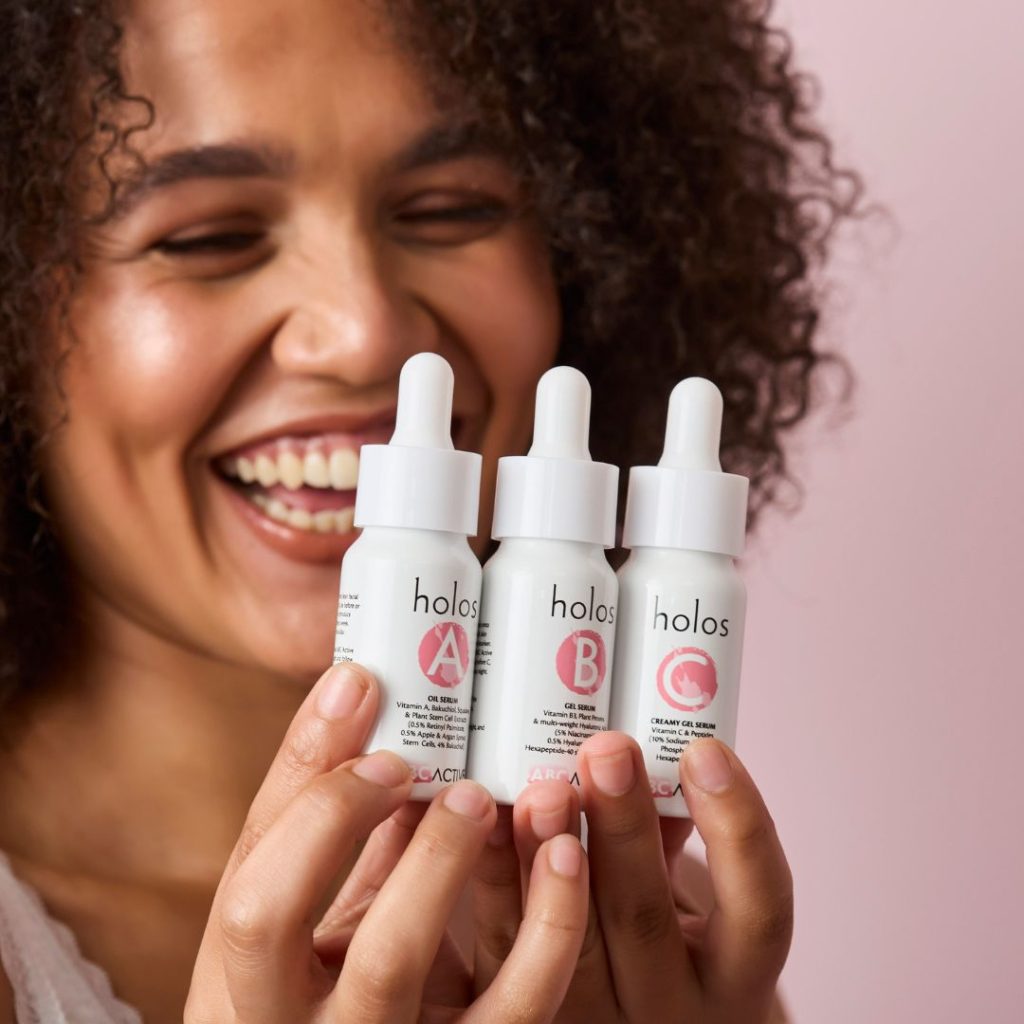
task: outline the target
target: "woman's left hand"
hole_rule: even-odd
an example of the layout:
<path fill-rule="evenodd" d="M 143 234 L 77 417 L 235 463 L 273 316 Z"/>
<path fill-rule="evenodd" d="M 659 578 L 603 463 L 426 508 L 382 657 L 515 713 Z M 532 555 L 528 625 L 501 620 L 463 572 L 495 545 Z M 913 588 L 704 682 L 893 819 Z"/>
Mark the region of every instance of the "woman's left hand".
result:
<path fill-rule="evenodd" d="M 535 852 L 544 840 L 563 831 L 578 832 L 581 797 L 588 824 L 592 901 L 588 931 L 576 973 L 557 1020 L 564 1023 L 687 1022 L 694 1024 L 760 1024 L 770 1018 L 776 983 L 789 950 L 793 920 L 791 875 L 771 818 L 751 778 L 733 752 L 714 739 L 691 743 L 678 769 L 692 819 L 658 819 L 638 745 L 622 733 L 601 733 L 588 740 L 580 750 L 580 792 L 565 783 L 534 783 L 520 797 L 512 814 L 504 814 L 478 866 L 475 879 L 476 948 L 474 978 L 479 991 L 494 977 L 516 937 L 525 883 Z M 682 889 L 682 847 L 694 824 L 705 842 L 714 904 L 710 914 L 700 913 Z"/>

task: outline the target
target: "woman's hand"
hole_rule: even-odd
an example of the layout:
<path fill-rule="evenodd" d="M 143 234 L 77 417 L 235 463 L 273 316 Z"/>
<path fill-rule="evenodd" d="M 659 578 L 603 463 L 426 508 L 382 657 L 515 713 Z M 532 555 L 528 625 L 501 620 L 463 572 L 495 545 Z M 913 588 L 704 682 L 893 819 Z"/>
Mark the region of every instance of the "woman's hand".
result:
<path fill-rule="evenodd" d="M 506 808 L 475 872 L 476 984 L 497 976 L 513 948 L 522 893 L 528 892 L 530 867 L 543 841 L 558 833 L 579 828 L 580 797 L 588 822 L 592 903 L 586 937 L 577 970 L 557 1020 L 566 1024 L 611 1022 L 712 1024 L 761 1024 L 769 1019 L 777 980 L 788 953 L 793 922 L 791 876 L 771 818 L 753 782 L 733 752 L 713 739 L 692 743 L 680 763 L 680 777 L 692 819 L 658 819 L 638 745 L 622 733 L 600 733 L 580 748 L 580 792 L 565 783 L 538 783 L 528 787 L 509 816 Z M 699 912 L 682 887 L 682 846 L 694 823 L 705 843 L 715 905 L 708 916 Z"/>
<path fill-rule="evenodd" d="M 586 928 L 588 865 L 579 841 L 564 835 L 542 845 L 534 859 L 522 929 L 499 970 L 468 1006 L 429 1005 L 423 991 L 455 904 L 494 825 L 496 814 L 490 795 L 474 783 L 461 782 L 439 794 L 416 825 L 417 812 L 402 809 L 412 788 L 408 769 L 398 757 L 385 751 L 355 759 L 376 712 L 377 690 L 370 676 L 352 666 L 337 666 L 322 678 L 298 713 L 257 796 L 219 886 L 197 960 L 185 1012 L 186 1024 L 344 1022 L 363 1024 L 454 1020 L 491 1023 L 553 1020 L 572 977 Z M 359 839 L 372 838 L 339 892 L 336 885 Z"/>

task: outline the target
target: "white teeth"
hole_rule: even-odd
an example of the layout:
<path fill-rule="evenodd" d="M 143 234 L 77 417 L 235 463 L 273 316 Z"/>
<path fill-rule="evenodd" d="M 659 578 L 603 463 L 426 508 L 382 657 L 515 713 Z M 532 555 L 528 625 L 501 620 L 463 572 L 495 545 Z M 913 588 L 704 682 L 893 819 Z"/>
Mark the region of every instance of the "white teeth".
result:
<path fill-rule="evenodd" d="M 354 523 L 354 515 L 355 511 L 354 506 L 350 506 L 336 513 L 336 529 L 340 532 L 344 533 L 353 529 Z"/>
<path fill-rule="evenodd" d="M 281 483 L 289 490 L 298 490 L 304 483 L 304 462 L 293 452 L 287 451 L 279 454 L 277 461 L 277 471 Z"/>
<path fill-rule="evenodd" d="M 335 531 L 337 513 L 330 510 L 326 510 L 317 513 L 312 516 L 313 527 L 316 532 L 326 533 Z"/>
<path fill-rule="evenodd" d="M 329 462 L 330 485 L 335 490 L 350 490 L 355 488 L 358 478 L 359 460 L 357 454 L 350 449 L 340 449 L 332 452 Z"/>
<path fill-rule="evenodd" d="M 274 519 L 285 523 L 289 522 L 290 512 L 288 506 L 278 499 L 271 499 L 266 506 L 266 511 L 269 516 Z"/>
<path fill-rule="evenodd" d="M 305 486 L 346 491 L 355 489 L 358 480 L 359 458 L 358 452 L 352 449 L 335 449 L 329 456 L 322 449 L 314 448 L 304 454 L 290 449 L 273 455 L 264 453 L 256 456 L 223 459 L 219 466 L 228 477 L 235 478 L 246 484 L 257 483 L 266 489 L 280 484 L 290 490 L 297 490 Z"/>
<path fill-rule="evenodd" d="M 266 487 L 270 487 L 276 485 L 278 481 L 278 472 L 276 463 L 264 454 L 257 457 L 255 464 L 256 476 L 261 486 Z"/>
<path fill-rule="evenodd" d="M 346 533 L 353 529 L 354 517 L 354 506 L 339 510 L 325 510 L 315 513 L 299 508 L 291 508 L 279 499 L 271 499 L 264 494 L 253 493 L 246 496 L 270 518 L 297 529 L 321 533 Z"/>
<path fill-rule="evenodd" d="M 310 451 L 305 457 L 303 465 L 305 481 L 311 486 L 319 488 L 326 488 L 330 486 L 330 476 L 327 458 L 322 451 Z"/>

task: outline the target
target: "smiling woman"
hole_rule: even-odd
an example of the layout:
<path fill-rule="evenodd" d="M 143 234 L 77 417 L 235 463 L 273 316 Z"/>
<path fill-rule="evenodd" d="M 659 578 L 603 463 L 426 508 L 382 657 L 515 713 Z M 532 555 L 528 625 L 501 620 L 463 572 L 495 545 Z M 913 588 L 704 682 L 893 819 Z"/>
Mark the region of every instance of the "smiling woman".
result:
<path fill-rule="evenodd" d="M 479 554 L 485 553 L 497 457 L 525 447 L 536 380 L 556 360 L 584 368 L 594 385 L 594 457 L 625 464 L 648 460 L 658 444 L 663 396 L 680 375 L 710 375 L 725 392 L 724 464 L 752 476 L 755 514 L 785 477 L 782 436 L 807 413 L 818 366 L 816 270 L 835 222 L 856 209 L 857 181 L 835 169 L 786 46 L 758 3 L 373 3 L 362 0 L 142 0 L 126 3 L 36 1 L 0 9 L 3 232 L 0 236 L 0 460 L 0 704 L 5 740 L 0 765 L 0 848 L 126 998 L 153 1019 L 200 1019 L 411 1021 L 439 1004 L 472 1020 L 520 1020 L 524 991 L 541 1019 L 652 1019 L 651 998 L 689 1018 L 755 1021 L 766 1012 L 789 938 L 789 876 L 755 789 L 730 753 L 727 794 L 689 801 L 709 849 L 744 823 L 754 838 L 748 859 L 719 855 L 715 917 L 698 920 L 672 880 L 686 830 L 658 835 L 649 793 L 599 770 L 636 753 L 613 735 L 599 738 L 582 773 L 600 927 L 582 948 L 589 866 L 577 841 L 581 794 L 539 786 L 512 823 L 472 783 L 454 785 L 425 813 L 409 808 L 406 769 L 385 754 L 354 761 L 373 715 L 376 685 L 360 671 L 327 673 L 340 559 L 350 543 L 359 446 L 390 436 L 399 368 L 414 352 L 437 351 L 455 368 L 454 443 L 485 457 Z M 437 946 L 470 872 L 478 881 L 477 970 Z M 0 927 L 0 953 L 16 983 L 26 962 Z M 347 853 L 369 834 L 367 848 L 345 883 Z M 636 880 L 627 904 L 617 903 L 623 871 Z M 641 955 L 653 937 L 667 962 Z"/>

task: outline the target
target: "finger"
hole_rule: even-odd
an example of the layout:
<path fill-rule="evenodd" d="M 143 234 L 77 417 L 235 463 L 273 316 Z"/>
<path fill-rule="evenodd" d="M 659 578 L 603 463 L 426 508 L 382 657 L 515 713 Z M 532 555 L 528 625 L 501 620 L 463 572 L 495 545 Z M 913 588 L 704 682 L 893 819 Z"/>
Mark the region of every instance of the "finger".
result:
<path fill-rule="evenodd" d="M 514 946 L 491 985 L 469 1008 L 462 1019 L 469 1024 L 508 1024 L 525 1021 L 546 1024 L 553 1019 L 564 999 L 574 972 L 585 934 L 588 902 L 588 876 L 587 859 L 578 838 L 561 834 L 544 844 L 534 860 L 524 917 Z"/>
<path fill-rule="evenodd" d="M 701 906 L 698 894 L 692 891 L 692 873 L 689 869 L 689 865 L 694 862 L 684 852 L 685 842 L 692 833 L 694 826 L 691 818 L 661 817 L 659 823 L 662 839 L 662 845 L 671 890 L 676 907 L 687 914 L 699 913 Z M 708 899 L 704 914 L 710 909 L 711 901 Z"/>
<path fill-rule="evenodd" d="M 542 844 L 556 835 L 566 833 L 580 837 L 580 798 L 578 789 L 564 781 L 553 780 L 534 783 L 527 787 L 516 801 L 514 813 L 514 836 L 525 887 L 536 855 Z M 581 1019 L 599 1018 L 617 1003 L 612 984 L 607 952 L 595 905 L 591 899 L 588 906 L 587 926 L 578 962 L 566 998 L 573 1008 L 575 1016 Z"/>
<path fill-rule="evenodd" d="M 441 792 L 431 805 L 405 853 L 373 901 L 353 937 L 331 1005 L 341 1020 L 372 1024 L 392 1024 L 417 1020 L 424 984 L 449 919 L 496 818 L 495 804 L 485 789 L 474 782 L 462 781 Z"/>
<path fill-rule="evenodd" d="M 378 701 L 378 690 L 375 680 L 366 670 L 352 663 L 340 663 L 328 669 L 314 687 L 296 714 L 253 802 L 224 874 L 224 881 L 233 875 L 283 809 L 309 781 L 359 754 L 375 717 Z"/>
<path fill-rule="evenodd" d="M 557 835 L 567 833 L 580 837 L 580 800 L 578 790 L 562 779 L 534 783 L 525 788 L 516 801 L 513 811 L 513 831 L 515 844 L 521 867 L 524 892 L 536 853 L 543 843 Z"/>
<path fill-rule="evenodd" d="M 497 810 L 497 820 L 473 869 L 472 886 L 472 908 L 474 927 L 474 989 L 478 993 L 488 987 L 512 948 L 521 922 L 523 897 L 519 860 L 513 840 L 512 807 L 500 806 Z"/>
<path fill-rule="evenodd" d="M 281 812 L 223 890 L 215 910 L 226 985 L 239 1019 L 256 1022 L 298 1018 L 314 1000 L 323 996 L 329 978 L 325 971 L 317 975 L 311 937 L 322 895 L 357 840 L 365 838 L 377 824 L 407 799 L 412 786 L 410 769 L 396 755 L 381 750 L 358 761 L 345 764 L 310 781 Z"/>
<path fill-rule="evenodd" d="M 718 741 L 709 739 L 692 742 L 683 753 L 680 774 L 686 803 L 705 845 L 715 903 L 706 928 L 706 952 L 705 991 L 743 1008 L 752 1020 L 768 1010 L 777 979 L 789 951 L 793 922 L 792 878 L 772 819 L 754 783 L 734 753 Z"/>
<path fill-rule="evenodd" d="M 696 973 L 677 923 L 675 906 L 667 874 L 660 827 L 640 750 L 635 741 L 621 732 L 603 732 L 589 738 L 580 749 L 580 773 L 584 807 L 587 817 L 593 891 L 618 1000 L 628 1020 L 658 1020 L 666 1004 L 694 1010 L 698 989 Z"/>
<path fill-rule="evenodd" d="M 355 864 L 315 930 L 314 937 L 315 950 L 322 962 L 340 965 L 344 953 L 359 922 L 407 848 L 429 805 L 417 802 L 408 802 L 372 831 Z"/>

